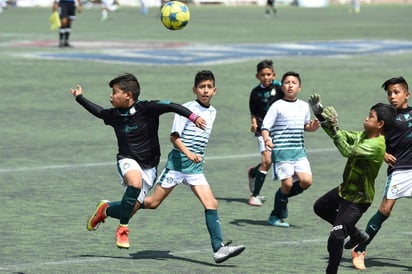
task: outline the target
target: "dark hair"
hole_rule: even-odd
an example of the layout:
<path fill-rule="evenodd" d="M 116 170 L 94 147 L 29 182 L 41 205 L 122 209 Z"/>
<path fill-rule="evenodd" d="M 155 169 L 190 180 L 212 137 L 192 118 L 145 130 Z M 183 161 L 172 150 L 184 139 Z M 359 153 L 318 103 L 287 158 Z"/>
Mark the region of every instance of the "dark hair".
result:
<path fill-rule="evenodd" d="M 134 75 L 129 73 L 125 73 L 125 74 L 119 76 L 115 78 L 110 81 L 109 85 L 112 89 L 114 85 L 120 86 L 119 87 L 123 92 L 127 92 L 130 91 L 134 100 L 137 101 L 140 94 L 140 85 L 137 79 Z"/>
<path fill-rule="evenodd" d="M 393 123 L 395 121 L 396 115 L 396 109 L 392 106 L 388 104 L 380 103 L 376 103 L 378 104 L 373 105 L 370 110 L 374 110 L 376 112 L 378 121 L 384 121 L 383 131 L 387 131 Z"/>
<path fill-rule="evenodd" d="M 274 71 L 273 62 L 274 61 L 268 60 L 264 60 L 260 62 L 257 65 L 257 73 L 258 73 L 262 70 L 268 68 Z"/>
<path fill-rule="evenodd" d="M 406 80 L 401 76 L 397 77 L 394 77 L 390 79 L 389 79 L 383 83 L 381 87 L 386 91 L 388 90 L 389 86 L 391 86 L 397 84 L 403 85 L 406 89 L 408 92 L 408 84 Z"/>
<path fill-rule="evenodd" d="M 286 72 L 284 75 L 283 74 L 281 81 L 282 83 L 282 85 L 286 77 L 287 78 L 289 76 L 293 76 L 297 78 L 298 78 L 300 85 L 301 83 L 301 79 L 299 73 L 291 71 Z"/>
<path fill-rule="evenodd" d="M 208 70 L 204 70 L 197 72 L 197 73 L 194 80 L 194 85 L 195 87 L 200 83 L 204 81 L 209 80 L 213 81 L 214 86 L 215 84 L 215 78 L 212 72 Z"/>

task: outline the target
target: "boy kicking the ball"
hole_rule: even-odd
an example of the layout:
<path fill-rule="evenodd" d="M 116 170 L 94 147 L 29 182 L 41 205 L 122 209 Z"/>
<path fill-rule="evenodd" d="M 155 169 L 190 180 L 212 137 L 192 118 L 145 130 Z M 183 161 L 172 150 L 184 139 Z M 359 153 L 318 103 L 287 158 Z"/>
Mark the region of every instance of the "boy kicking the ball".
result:
<path fill-rule="evenodd" d="M 337 114 L 332 105 L 323 109 L 318 93 L 310 96 L 309 102 L 315 115 L 321 121 L 321 125 L 324 130 L 333 140 L 335 145 L 341 154 L 348 159 L 344 170 L 342 183 L 325 194 L 314 203 L 314 212 L 333 226 L 328 239 L 327 248 L 329 255 L 328 265 L 326 269 L 326 274 L 334 274 L 338 272 L 338 268 L 343 252 L 344 240 L 349 234 L 357 243 L 369 240 L 369 235 L 358 229 L 355 225 L 373 201 L 375 192 L 375 181 L 384 158 L 386 146 L 384 134 L 394 122 L 396 114 L 395 108 L 386 104 L 379 103 L 371 107 L 369 114 L 364 121 L 364 131 L 346 131 L 338 128 Z"/>

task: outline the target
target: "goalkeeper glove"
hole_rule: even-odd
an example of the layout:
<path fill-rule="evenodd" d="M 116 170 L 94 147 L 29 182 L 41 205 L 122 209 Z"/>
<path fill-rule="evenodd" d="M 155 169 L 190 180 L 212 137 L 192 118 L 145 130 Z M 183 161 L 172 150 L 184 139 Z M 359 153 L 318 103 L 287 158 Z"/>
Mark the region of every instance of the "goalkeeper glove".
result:
<path fill-rule="evenodd" d="M 308 102 L 311 107 L 313 112 L 315 116 L 321 123 L 324 122 L 325 122 L 325 118 L 322 115 L 324 108 L 323 110 L 323 106 L 321 103 L 321 99 L 319 94 L 314 94 L 309 97 Z"/>
<path fill-rule="evenodd" d="M 336 135 L 337 131 L 339 130 L 338 125 L 338 115 L 334 107 L 333 106 L 329 106 L 325 108 L 324 107 L 322 114 L 321 114 L 324 119 L 327 123 L 329 128 L 330 129 L 333 136 Z"/>

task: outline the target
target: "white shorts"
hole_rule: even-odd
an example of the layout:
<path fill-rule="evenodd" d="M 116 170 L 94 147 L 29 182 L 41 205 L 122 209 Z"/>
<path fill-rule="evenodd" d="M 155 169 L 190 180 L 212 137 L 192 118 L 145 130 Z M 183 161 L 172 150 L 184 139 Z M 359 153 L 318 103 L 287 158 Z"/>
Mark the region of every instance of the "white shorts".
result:
<path fill-rule="evenodd" d="M 178 171 L 172 170 L 165 168 L 162 172 L 157 182 L 161 187 L 166 188 L 170 188 L 182 183 L 189 187 L 196 185 L 208 185 L 208 183 L 204 175 L 205 174 L 191 174 L 185 173 Z"/>
<path fill-rule="evenodd" d="M 148 192 L 153 186 L 154 182 L 155 182 L 157 173 L 157 169 L 155 167 L 148 169 L 142 169 L 138 163 L 134 160 L 129 158 L 125 158 L 118 161 L 118 171 L 120 178 L 121 176 L 121 180 L 120 182 L 122 186 L 127 187 L 127 185 L 124 180 L 124 176 L 127 172 L 131 170 L 135 170 L 139 171 L 142 175 L 142 188 L 137 200 L 141 203 L 142 203 Z"/>
<path fill-rule="evenodd" d="M 101 2 L 104 7 L 108 8 L 114 5 L 114 0 L 102 0 Z"/>
<path fill-rule="evenodd" d="M 277 162 L 273 164 L 273 180 L 280 179 L 278 180 L 283 180 L 289 177 L 294 177 L 295 173 L 298 172 L 312 174 L 309 162 L 307 158 L 302 158 L 296 161 L 291 161 Z"/>
<path fill-rule="evenodd" d="M 258 148 L 260 153 L 264 153 L 262 152 L 266 151 L 266 148 L 264 140 L 262 136 L 258 136 L 257 138 L 258 144 Z"/>
<path fill-rule="evenodd" d="M 396 199 L 404 197 L 411 197 L 412 193 L 412 170 L 399 170 L 395 171 L 390 175 L 387 178 L 384 191 L 384 197 L 388 199 Z"/>

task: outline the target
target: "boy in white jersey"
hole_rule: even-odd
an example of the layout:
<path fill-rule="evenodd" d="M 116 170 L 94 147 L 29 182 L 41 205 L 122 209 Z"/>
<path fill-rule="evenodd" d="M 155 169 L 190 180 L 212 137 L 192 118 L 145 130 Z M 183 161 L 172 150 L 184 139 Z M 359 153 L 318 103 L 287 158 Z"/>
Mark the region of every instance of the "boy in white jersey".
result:
<path fill-rule="evenodd" d="M 210 235 L 211 243 L 214 254 L 214 259 L 216 263 L 220 263 L 243 252 L 245 248 L 243 245 L 237 246 L 231 246 L 229 241 L 226 245 L 223 242 L 219 218 L 217 210 L 218 206 L 218 202 L 215 198 L 203 172 L 203 167 L 205 151 L 216 115 L 216 109 L 210 105 L 211 98 L 216 94 L 215 79 L 212 71 L 201 71 L 196 74 L 194 83 L 193 92 L 196 96 L 196 100 L 182 104 L 195 113 L 202 116 L 208 124 L 204 130 L 199 130 L 191 125 L 191 122 L 185 117 L 179 115 L 175 115 L 171 131 L 170 139 L 174 146 L 168 157 L 166 165 L 159 178 L 153 194 L 145 198 L 141 208 L 154 209 L 158 207 L 161 203 L 172 191 L 177 185 L 182 183 L 190 187 L 193 192 L 205 208 L 205 213 L 206 225 Z"/>
<path fill-rule="evenodd" d="M 262 126 L 262 136 L 268 150 L 272 150 L 273 171 L 275 176 L 281 180 L 281 186 L 275 194 L 274 203 L 274 208 L 269 217 L 268 224 L 275 226 L 285 227 L 289 227 L 288 223 L 283 220 L 288 217 L 287 204 L 289 198 L 298 195 L 311 186 L 312 182 L 312 177 L 310 165 L 305 151 L 304 142 L 304 131 L 316 131 L 320 125 L 319 119 L 310 120 L 310 112 L 308 103 L 297 98 L 297 96 L 301 89 L 301 79 L 299 74 L 295 72 L 289 71 L 284 74 L 282 78 L 282 90 L 284 94 L 283 98 L 273 103 L 266 114 Z"/>

